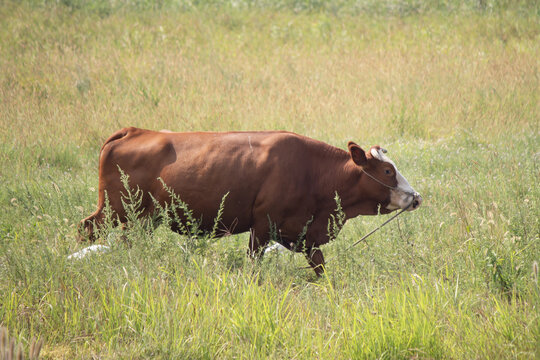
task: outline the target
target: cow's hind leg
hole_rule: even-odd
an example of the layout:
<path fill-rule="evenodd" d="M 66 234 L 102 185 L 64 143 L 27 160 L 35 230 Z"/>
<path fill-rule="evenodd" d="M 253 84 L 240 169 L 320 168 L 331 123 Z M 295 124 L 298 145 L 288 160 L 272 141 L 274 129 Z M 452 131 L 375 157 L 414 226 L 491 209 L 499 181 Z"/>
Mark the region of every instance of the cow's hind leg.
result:
<path fill-rule="evenodd" d="M 81 242 L 87 240 L 91 242 L 95 242 L 97 238 L 96 234 L 106 222 L 104 211 L 104 206 L 100 206 L 96 211 L 85 219 L 81 220 L 78 231 L 79 233 L 78 240 Z M 156 229 L 160 224 L 162 219 L 153 215 L 154 208 L 149 206 L 141 215 L 139 219 L 145 229 Z M 112 226 L 121 226 L 122 230 L 122 238 L 124 242 L 128 243 L 125 231 L 128 226 L 126 216 L 118 216 L 118 212 L 113 211 L 114 217 L 110 219 Z"/>
<path fill-rule="evenodd" d="M 104 221 L 103 207 L 101 205 L 95 212 L 80 222 L 78 230 L 78 238 L 79 242 L 85 241 L 87 240 L 91 242 L 95 242 L 96 238 L 96 232 L 103 223 Z"/>

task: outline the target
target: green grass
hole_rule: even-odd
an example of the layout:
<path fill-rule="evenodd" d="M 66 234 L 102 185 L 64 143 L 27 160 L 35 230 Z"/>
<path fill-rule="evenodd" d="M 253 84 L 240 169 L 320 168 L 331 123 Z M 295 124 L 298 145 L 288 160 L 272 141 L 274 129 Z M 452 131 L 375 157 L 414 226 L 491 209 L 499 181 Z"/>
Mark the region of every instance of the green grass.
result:
<path fill-rule="evenodd" d="M 0 3 L 0 322 L 27 350 L 33 336 L 44 338 L 43 358 L 336 359 L 367 358 L 535 359 L 540 352 L 539 287 L 533 264 L 540 262 L 539 152 L 540 144 L 540 19 L 537 2 L 471 1 L 362 1 L 195 2 L 29 1 Z M 364 146 L 383 145 L 425 203 L 351 250 L 346 248 L 386 218 L 362 217 L 348 222 L 336 240 L 322 248 L 327 258 L 337 255 L 323 278 L 317 280 L 301 255 L 289 253 L 268 254 L 260 264 L 247 259 L 247 234 L 184 246 L 187 239 L 160 227 L 154 232 L 136 224 L 127 231 L 133 247 L 124 247 L 119 229 L 107 229 L 101 242 L 111 244 L 112 251 L 79 261 L 66 260 L 69 254 L 86 246 L 76 242 L 76 224 L 94 210 L 97 199 L 97 162 L 100 145 L 112 132 L 126 125 L 178 131 L 205 130 L 287 129 L 345 148 L 350 139 Z"/>

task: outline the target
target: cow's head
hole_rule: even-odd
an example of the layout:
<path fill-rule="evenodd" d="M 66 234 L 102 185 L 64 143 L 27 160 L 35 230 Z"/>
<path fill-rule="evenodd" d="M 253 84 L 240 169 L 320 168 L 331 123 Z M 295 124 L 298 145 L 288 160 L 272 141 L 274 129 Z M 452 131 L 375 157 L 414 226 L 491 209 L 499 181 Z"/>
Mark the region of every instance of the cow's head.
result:
<path fill-rule="evenodd" d="M 361 185 L 366 195 L 375 205 L 381 213 L 389 213 L 398 209 L 403 209 L 412 204 L 408 209 L 410 211 L 417 209 L 422 202 L 422 197 L 413 189 L 405 178 L 401 175 L 393 161 L 386 156 L 386 150 L 378 146 L 371 147 L 370 151 L 366 152 L 353 142 L 349 142 L 348 147 L 352 159 L 361 171 Z"/>

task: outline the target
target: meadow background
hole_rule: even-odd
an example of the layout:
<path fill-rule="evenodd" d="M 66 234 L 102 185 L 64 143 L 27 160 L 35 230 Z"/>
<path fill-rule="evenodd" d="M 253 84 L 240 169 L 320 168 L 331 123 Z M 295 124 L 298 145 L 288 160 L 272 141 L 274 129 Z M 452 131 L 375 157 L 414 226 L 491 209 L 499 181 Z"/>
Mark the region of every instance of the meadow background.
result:
<path fill-rule="evenodd" d="M 45 339 L 41 357 L 53 359 L 171 358 L 184 359 L 535 359 L 540 355 L 538 262 L 540 258 L 540 151 L 540 6 L 537 1 L 371 0 L 95 0 L 2 0 L 0 8 L 0 323 L 27 349 L 32 336 Z M 325 276 L 317 280 L 311 270 L 297 269 L 307 264 L 302 254 L 269 253 L 260 264 L 247 259 L 247 234 L 220 239 L 189 240 L 160 227 L 153 232 L 131 223 L 128 232 L 133 247 L 123 246 L 117 229 L 107 228 L 99 243 L 111 245 L 112 251 L 79 261 L 67 260 L 67 255 L 88 245 L 76 243 L 76 224 L 96 209 L 98 148 L 113 131 L 126 126 L 185 131 L 282 129 L 297 132 L 344 148 L 350 139 L 366 148 L 377 143 L 385 147 L 408 180 L 424 196 L 424 204 L 353 249 L 345 248 L 387 217 L 362 217 L 349 221 L 336 241 L 322 248 L 327 257 L 336 255 Z"/>

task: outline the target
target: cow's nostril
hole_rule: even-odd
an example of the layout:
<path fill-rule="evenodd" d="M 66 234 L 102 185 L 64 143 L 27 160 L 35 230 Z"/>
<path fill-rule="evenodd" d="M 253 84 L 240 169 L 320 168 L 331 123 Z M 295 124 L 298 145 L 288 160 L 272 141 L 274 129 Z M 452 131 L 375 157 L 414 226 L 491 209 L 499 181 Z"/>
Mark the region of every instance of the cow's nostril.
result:
<path fill-rule="evenodd" d="M 421 204 L 423 199 L 419 193 L 414 193 L 413 198 L 412 209 L 414 209 L 418 208 Z"/>

